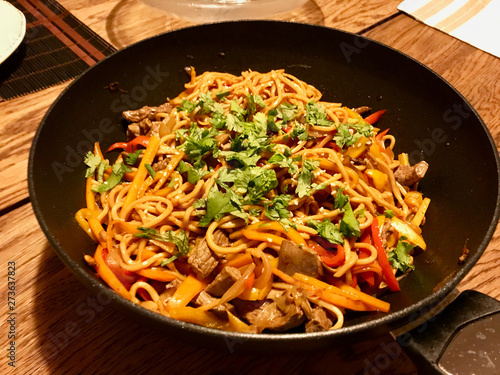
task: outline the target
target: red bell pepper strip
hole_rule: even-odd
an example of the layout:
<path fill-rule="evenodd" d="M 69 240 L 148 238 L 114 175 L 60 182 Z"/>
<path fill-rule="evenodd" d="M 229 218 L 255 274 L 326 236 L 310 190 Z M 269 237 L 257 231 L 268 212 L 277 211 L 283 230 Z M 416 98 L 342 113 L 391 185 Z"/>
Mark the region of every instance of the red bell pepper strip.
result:
<path fill-rule="evenodd" d="M 378 260 L 382 270 L 385 280 L 391 291 L 395 292 L 400 290 L 399 284 L 395 276 L 388 260 L 386 252 L 383 246 L 379 231 L 378 221 L 374 216 L 371 226 L 372 235 L 373 243 L 377 251 Z"/>
<path fill-rule="evenodd" d="M 385 110 L 380 110 L 371 114 L 365 118 L 364 119 L 367 123 L 371 124 L 371 125 L 377 122 L 387 110 L 383 109 Z"/>
<path fill-rule="evenodd" d="M 376 135 L 375 139 L 378 141 L 382 141 L 382 138 L 388 133 L 389 129 L 389 128 L 386 129 Z"/>
<path fill-rule="evenodd" d="M 133 152 L 137 150 L 137 146 L 140 145 L 146 148 L 148 146 L 150 138 L 149 136 L 140 136 L 135 138 L 129 142 L 117 142 L 113 144 L 108 148 L 107 152 L 109 152 L 116 149 L 124 149 L 127 153 Z"/>
<path fill-rule="evenodd" d="M 317 243 L 313 241 L 308 241 L 307 243 L 310 248 L 316 252 L 317 252 L 321 259 L 327 266 L 331 267 L 335 267 L 339 266 L 344 263 L 345 257 L 345 252 L 343 246 L 339 245 L 340 244 L 335 245 L 337 248 L 337 253 L 333 254 L 325 249 Z"/>

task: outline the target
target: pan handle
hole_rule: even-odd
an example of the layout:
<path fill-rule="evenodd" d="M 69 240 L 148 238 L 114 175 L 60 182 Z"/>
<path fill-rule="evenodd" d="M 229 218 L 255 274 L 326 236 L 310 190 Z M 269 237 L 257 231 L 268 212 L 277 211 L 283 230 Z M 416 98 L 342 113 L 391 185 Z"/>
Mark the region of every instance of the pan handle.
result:
<path fill-rule="evenodd" d="M 455 375 L 468 374 L 494 375 L 500 373 L 500 301 L 478 292 L 469 290 L 461 293 L 458 297 L 439 313 L 419 326 L 397 336 L 396 340 L 414 362 L 421 374 L 451 374 Z"/>

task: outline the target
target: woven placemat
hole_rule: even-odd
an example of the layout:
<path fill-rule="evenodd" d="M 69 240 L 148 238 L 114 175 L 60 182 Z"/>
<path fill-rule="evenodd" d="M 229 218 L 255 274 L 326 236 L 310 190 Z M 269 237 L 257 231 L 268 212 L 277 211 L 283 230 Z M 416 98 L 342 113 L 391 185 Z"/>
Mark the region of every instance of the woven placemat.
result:
<path fill-rule="evenodd" d="M 7 100 L 46 88 L 69 80 L 77 76 L 108 55 L 116 51 L 115 48 L 81 22 L 62 6 L 54 0 L 7 0 L 25 14 L 26 20 L 26 35 L 19 48 L 5 61 L 0 66 L 0 101 Z"/>

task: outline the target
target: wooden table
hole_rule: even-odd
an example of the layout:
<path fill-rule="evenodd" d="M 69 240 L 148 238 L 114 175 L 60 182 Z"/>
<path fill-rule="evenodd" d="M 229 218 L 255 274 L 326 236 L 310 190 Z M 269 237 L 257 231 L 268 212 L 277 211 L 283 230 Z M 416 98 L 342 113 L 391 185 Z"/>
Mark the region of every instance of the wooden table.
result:
<path fill-rule="evenodd" d="M 38 226 L 28 196 L 26 171 L 32 138 L 44 113 L 68 83 L 64 83 L 23 97 L 0 103 L 0 182 L 0 227 L 2 231 L 0 242 L 0 264 L 2 279 L 2 324 L 0 374 L 85 374 L 228 373 L 264 373 L 415 374 L 418 370 L 404 353 L 387 363 L 380 360 L 385 355 L 382 343 L 391 341 L 389 336 L 373 338 L 354 346 L 338 347 L 307 354 L 233 354 L 189 345 L 151 331 L 95 300 L 59 260 Z M 452 37 L 422 24 L 397 10 L 398 0 L 310 0 L 302 8 L 275 18 L 318 24 L 338 28 L 369 37 L 405 52 L 440 74 L 460 91 L 478 111 L 490 130 L 498 147 L 500 143 L 500 60 Z M 147 7 L 136 0 L 58 0 L 74 15 L 118 49 L 147 37 L 190 24 Z M 500 299 L 500 230 L 497 229 L 491 243 L 477 264 L 459 285 L 458 290 L 473 289 Z M 7 314 L 7 271 L 9 261 L 16 261 L 16 368 L 7 366 L 6 353 L 9 343 L 5 321 Z"/>

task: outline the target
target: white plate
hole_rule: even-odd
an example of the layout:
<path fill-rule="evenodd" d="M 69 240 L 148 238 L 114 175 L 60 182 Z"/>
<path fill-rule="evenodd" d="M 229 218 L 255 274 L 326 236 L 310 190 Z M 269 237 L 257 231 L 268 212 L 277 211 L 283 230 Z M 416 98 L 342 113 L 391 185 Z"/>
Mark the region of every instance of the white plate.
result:
<path fill-rule="evenodd" d="M 0 63 L 6 60 L 18 47 L 24 38 L 26 27 L 26 20 L 24 14 L 8 2 L 0 0 Z"/>

